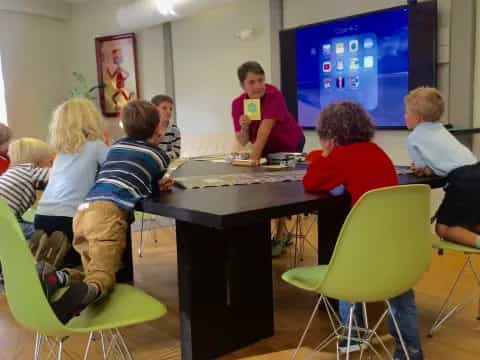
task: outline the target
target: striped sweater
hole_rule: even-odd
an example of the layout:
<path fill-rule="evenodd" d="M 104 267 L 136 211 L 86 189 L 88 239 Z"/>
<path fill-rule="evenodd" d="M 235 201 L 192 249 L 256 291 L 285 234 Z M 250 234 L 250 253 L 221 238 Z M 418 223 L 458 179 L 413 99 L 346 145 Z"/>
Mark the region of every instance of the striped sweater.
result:
<path fill-rule="evenodd" d="M 32 164 L 28 163 L 11 166 L 5 173 L 0 176 L 0 198 L 5 200 L 14 212 L 17 218 L 21 218 L 24 213 L 33 205 L 36 199 L 36 190 L 43 188 L 48 180 L 50 168 L 42 168 L 36 167 Z"/>
<path fill-rule="evenodd" d="M 174 160 L 180 157 L 181 151 L 181 136 L 179 128 L 175 124 L 171 124 L 167 129 L 162 140 L 162 142 L 159 146 L 159 148 L 165 151 L 171 160 Z"/>
<path fill-rule="evenodd" d="M 86 201 L 110 201 L 125 209 L 133 209 L 137 202 L 152 195 L 158 191 L 158 182 L 163 176 L 170 161 L 170 159 L 164 151 L 153 145 L 147 142 L 124 138 L 115 143 L 108 152 L 106 160 L 101 167 L 94 186 L 87 195 Z"/>

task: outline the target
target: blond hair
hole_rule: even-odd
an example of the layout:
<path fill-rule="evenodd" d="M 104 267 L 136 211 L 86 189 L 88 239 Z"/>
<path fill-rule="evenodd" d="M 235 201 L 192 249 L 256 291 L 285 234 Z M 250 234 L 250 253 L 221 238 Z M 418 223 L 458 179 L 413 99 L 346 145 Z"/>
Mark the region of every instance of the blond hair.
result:
<path fill-rule="evenodd" d="M 15 140 L 10 143 L 8 152 L 11 163 L 11 165 L 15 165 L 29 163 L 33 164 L 36 166 L 41 162 L 47 160 L 52 157 L 53 153 L 51 147 L 45 142 L 41 140 L 34 138 L 28 138 L 26 137 Z"/>
<path fill-rule="evenodd" d="M 53 114 L 53 119 L 49 127 L 50 135 L 50 142 L 57 153 L 67 153 L 74 154 L 79 152 L 82 145 L 89 141 L 99 140 L 103 140 L 103 121 L 101 115 L 94 104 L 89 100 L 81 98 L 73 98 L 63 103 L 56 108 Z"/>
<path fill-rule="evenodd" d="M 428 87 L 420 87 L 411 91 L 405 98 L 405 103 L 408 110 L 420 116 L 423 121 L 431 122 L 435 122 L 439 121 L 445 110 L 445 104 L 442 95 L 436 88 Z"/>

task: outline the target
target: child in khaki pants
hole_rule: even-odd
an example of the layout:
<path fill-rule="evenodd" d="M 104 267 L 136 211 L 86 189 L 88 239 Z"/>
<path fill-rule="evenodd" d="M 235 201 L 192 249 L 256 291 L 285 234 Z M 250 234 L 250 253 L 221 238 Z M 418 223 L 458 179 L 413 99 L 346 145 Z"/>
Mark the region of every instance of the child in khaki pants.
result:
<path fill-rule="evenodd" d="M 107 295 L 115 283 L 115 274 L 120 267 L 122 255 L 125 249 L 129 215 L 139 201 L 159 191 L 168 191 L 174 182 L 168 178 L 162 179 L 170 160 L 167 154 L 158 148 L 166 128 L 161 124 L 157 110 L 152 104 L 145 101 L 132 101 L 125 106 L 122 112 L 122 123 L 127 137 L 114 144 L 109 151 L 105 162 L 100 169 L 95 185 L 87 195 L 85 202 L 80 205 L 73 221 L 74 238 L 73 245 L 76 251 L 80 253 L 85 274 L 82 281 L 78 281 L 84 276 L 67 269 L 55 272 L 43 272 L 42 279 L 48 297 L 59 287 L 69 286 L 67 291 L 51 305 L 59 320 L 65 323 L 91 303 Z"/>

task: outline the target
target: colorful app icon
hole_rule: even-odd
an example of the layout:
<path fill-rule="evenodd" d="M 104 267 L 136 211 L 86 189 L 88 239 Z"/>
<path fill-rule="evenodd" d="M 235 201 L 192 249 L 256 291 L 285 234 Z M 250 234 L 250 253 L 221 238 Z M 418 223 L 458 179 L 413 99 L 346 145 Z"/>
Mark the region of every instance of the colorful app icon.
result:
<path fill-rule="evenodd" d="M 368 56 L 364 57 L 364 62 L 363 67 L 367 69 L 369 68 L 373 68 L 374 66 L 374 57 L 372 56 Z"/>
<path fill-rule="evenodd" d="M 352 89 L 358 89 L 360 85 L 360 80 L 359 76 L 355 75 L 356 76 L 350 76 L 349 79 L 349 87 Z"/>
<path fill-rule="evenodd" d="M 323 85 L 324 89 L 330 89 L 332 86 L 332 78 L 327 77 L 329 78 L 324 78 L 323 81 Z"/>
<path fill-rule="evenodd" d="M 345 52 L 345 44 L 342 42 L 340 42 L 335 44 L 335 50 L 336 54 L 344 54 Z"/>
<path fill-rule="evenodd" d="M 374 47 L 374 42 L 372 38 L 365 38 L 364 41 L 363 45 L 365 49 L 370 49 Z"/>
<path fill-rule="evenodd" d="M 329 44 L 324 44 L 322 47 L 322 52 L 324 56 L 330 56 L 331 54 L 331 45 Z"/>
<path fill-rule="evenodd" d="M 340 89 L 344 88 L 345 86 L 345 81 L 343 76 L 339 76 L 336 80 L 336 87 Z"/>
<path fill-rule="evenodd" d="M 337 60 L 336 65 L 336 70 L 339 71 L 343 71 L 344 69 L 344 61 L 342 60 Z"/>
<path fill-rule="evenodd" d="M 359 44 L 358 40 L 350 40 L 349 43 L 349 51 L 352 52 L 357 52 L 359 49 Z"/>
<path fill-rule="evenodd" d="M 353 57 L 355 58 L 350 58 L 350 60 L 349 69 L 353 71 L 358 70 L 359 70 L 360 66 L 360 63 L 359 58 Z"/>
<path fill-rule="evenodd" d="M 331 67 L 331 63 L 330 61 L 327 61 L 323 62 L 323 72 L 331 72 L 332 68 Z"/>

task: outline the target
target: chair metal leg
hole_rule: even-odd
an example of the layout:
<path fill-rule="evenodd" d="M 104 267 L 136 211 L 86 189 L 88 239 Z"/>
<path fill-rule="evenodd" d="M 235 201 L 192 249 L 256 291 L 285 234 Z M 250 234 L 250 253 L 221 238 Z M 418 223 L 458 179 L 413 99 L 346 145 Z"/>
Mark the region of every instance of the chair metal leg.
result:
<path fill-rule="evenodd" d="M 49 353 L 48 351 L 47 358 L 45 359 L 49 360 L 52 354 L 54 356 L 57 349 L 57 341 L 46 336 L 44 336 L 46 344 L 48 345 Z"/>
<path fill-rule="evenodd" d="M 57 360 L 61 360 L 62 358 L 63 346 L 64 338 L 61 338 L 58 343 L 58 347 Z"/>
<path fill-rule="evenodd" d="M 87 360 L 91 345 L 92 341 L 94 338 L 94 333 L 93 331 L 89 333 L 89 336 L 85 352 L 84 356 L 84 360 Z"/>
<path fill-rule="evenodd" d="M 118 334 L 114 331 L 116 330 L 109 330 L 109 331 L 111 338 L 112 349 L 116 352 L 118 356 L 125 360 L 127 359 L 125 354 L 122 348 L 121 344 L 119 340 L 119 332 Z"/>
<path fill-rule="evenodd" d="M 349 360 L 350 358 L 350 346 L 351 340 L 352 322 L 353 316 L 355 305 L 356 304 L 352 304 L 350 308 L 349 315 L 348 333 L 347 338 L 347 349 L 346 360 Z"/>
<path fill-rule="evenodd" d="M 303 333 L 299 343 L 296 349 L 291 358 L 293 360 L 296 358 L 298 352 L 301 347 L 310 327 L 314 317 L 318 310 L 319 306 L 322 301 L 323 297 L 323 295 L 321 295 L 318 300 L 315 306 L 311 316 L 308 322 L 305 330 Z"/>
<path fill-rule="evenodd" d="M 305 243 L 309 244 L 316 251 L 316 247 L 311 244 L 307 239 L 307 237 L 310 232 L 315 220 L 311 221 L 306 231 L 304 231 L 304 217 L 300 214 L 295 216 L 294 226 L 288 232 L 293 234 L 294 240 L 293 252 L 294 252 L 292 259 L 292 266 L 296 266 L 299 262 L 303 262 L 304 258 L 305 250 Z M 299 259 L 299 261 L 296 260 Z"/>
<path fill-rule="evenodd" d="M 394 322 L 395 329 L 398 335 L 399 339 L 401 343 L 402 349 L 404 352 L 406 359 L 406 360 L 410 360 L 410 356 L 409 355 L 406 347 L 400 330 L 396 319 L 394 314 L 392 310 L 390 302 L 387 300 L 385 301 L 388 307 L 388 310 L 392 319 L 393 324 Z"/>
<path fill-rule="evenodd" d="M 42 336 L 39 332 L 35 333 L 35 345 L 34 360 L 38 360 L 40 359 L 41 349 L 43 338 L 43 334 Z"/>
<path fill-rule="evenodd" d="M 122 349 L 123 352 L 126 356 L 127 360 L 133 360 L 132 356 L 125 342 L 123 337 L 120 332 L 119 329 L 115 329 L 114 332 L 116 332 L 117 336 L 119 340 L 119 344 Z"/>
<path fill-rule="evenodd" d="M 321 351 L 332 342 L 336 340 L 336 346 L 337 360 L 342 357 L 339 346 L 339 340 L 347 340 L 347 351 L 345 355 L 345 359 L 350 359 L 350 349 L 352 341 L 358 342 L 362 344 L 360 351 L 359 359 L 363 358 L 365 352 L 369 350 L 368 358 L 370 359 L 372 355 L 376 358 L 382 360 L 386 358 L 371 344 L 374 338 L 380 344 L 388 359 L 392 360 L 392 355 L 383 341 L 378 334 L 378 329 L 385 319 L 390 310 L 386 309 L 376 322 L 370 328 L 366 305 L 364 302 L 362 306 L 364 326 L 360 326 L 353 316 L 354 312 L 354 307 L 350 307 L 348 325 L 342 323 L 332 306 L 324 296 L 320 296 L 325 306 L 333 331 L 330 335 L 325 338 L 319 345 L 315 347 L 305 359 L 309 359 L 317 352 Z M 299 344 L 292 358 L 294 358 L 302 344 L 306 334 L 310 326 L 311 320 L 318 309 L 318 302 L 315 309 Z"/>
<path fill-rule="evenodd" d="M 468 265 L 474 275 L 476 282 L 477 286 L 480 287 L 480 277 L 474 267 L 471 259 L 471 255 L 468 255 L 462 267 L 457 274 L 455 279 L 451 287 L 448 292 L 448 294 L 442 305 L 428 334 L 429 337 L 432 337 L 435 332 L 439 330 L 444 323 L 455 314 L 460 311 L 468 304 L 474 300 L 478 295 L 476 294 L 468 298 L 467 300 L 454 305 L 447 311 L 448 306 L 451 298 L 458 284 L 461 277 L 465 271 Z M 477 319 L 479 319 L 480 311 L 480 302 L 479 305 L 479 312 L 477 315 Z"/>
<path fill-rule="evenodd" d="M 103 331 L 100 331 L 100 335 L 101 343 L 102 353 L 105 360 L 106 358 L 106 353 L 105 342 L 104 335 Z"/>

